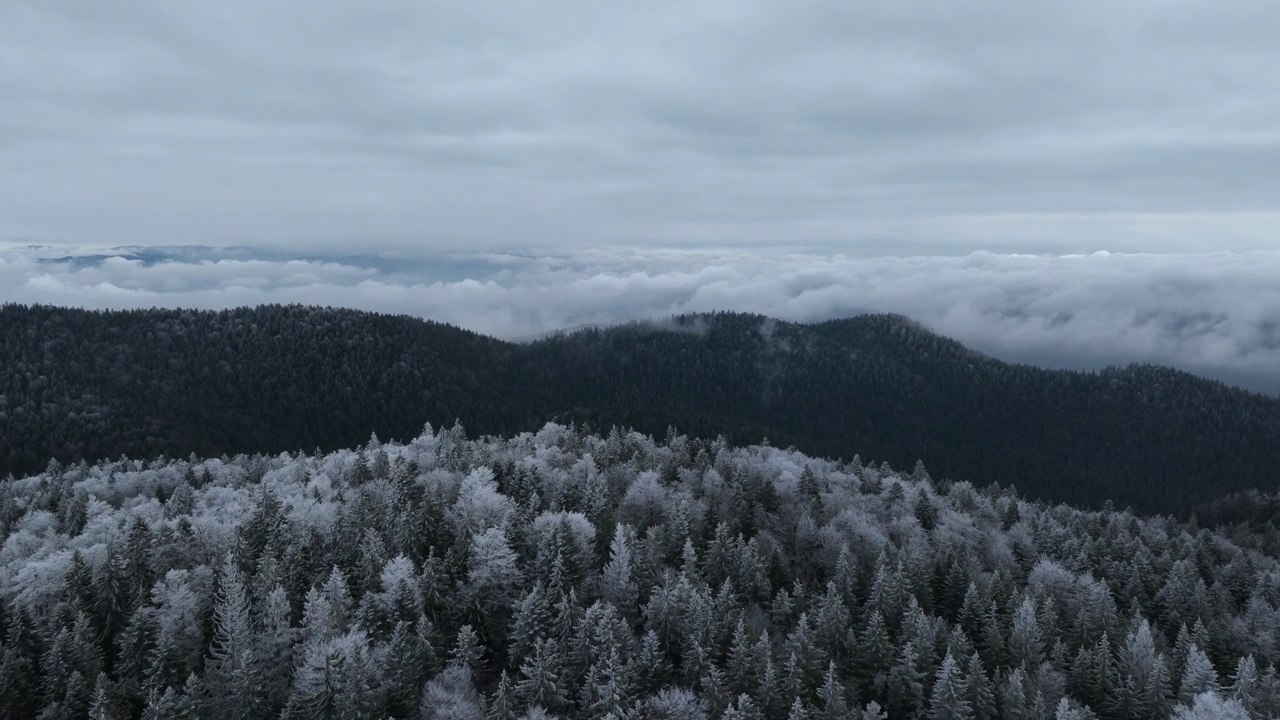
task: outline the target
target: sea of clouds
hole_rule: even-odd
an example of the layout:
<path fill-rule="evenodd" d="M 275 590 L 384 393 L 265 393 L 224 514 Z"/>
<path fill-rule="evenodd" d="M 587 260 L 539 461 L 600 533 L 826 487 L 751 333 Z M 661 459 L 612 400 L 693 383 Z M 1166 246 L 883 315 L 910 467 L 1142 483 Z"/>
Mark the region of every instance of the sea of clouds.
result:
<path fill-rule="evenodd" d="M 37 303 L 96 308 L 188 307 L 209 309 L 266 303 L 318 304 L 420 316 L 511 340 L 528 340 L 558 329 L 716 310 L 752 312 L 790 321 L 818 321 L 869 312 L 899 312 L 976 349 L 1007 360 L 1078 369 L 1141 361 L 1169 365 L 1273 394 L 1280 391 L 1280 252 L 1171 254 L 1101 253 L 1074 255 L 1026 255 L 979 252 L 963 256 L 857 257 L 813 251 L 620 248 L 429 254 L 332 252 L 301 258 L 296 251 L 198 247 L 69 248 L 64 246 L 10 246 L 0 248 L 0 302 Z"/>

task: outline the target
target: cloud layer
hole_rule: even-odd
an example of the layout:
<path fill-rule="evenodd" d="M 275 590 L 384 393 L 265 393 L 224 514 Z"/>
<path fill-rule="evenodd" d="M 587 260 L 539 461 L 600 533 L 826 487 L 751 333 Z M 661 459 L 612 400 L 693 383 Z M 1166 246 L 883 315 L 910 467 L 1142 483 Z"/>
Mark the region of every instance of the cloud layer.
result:
<path fill-rule="evenodd" d="M 748 311 L 794 321 L 817 321 L 866 312 L 897 312 L 996 357 L 1056 367 L 1089 368 L 1136 361 L 1168 364 L 1268 392 L 1280 392 L 1280 252 L 1182 254 L 994 255 L 864 258 L 794 252 L 630 249 L 417 255 L 315 255 L 302 259 L 242 248 L 135 248 L 69 251 L 61 247 L 11 247 L 0 251 L 0 301 L 117 308 L 164 306 L 215 308 L 270 302 L 337 305 L 432 318 L 508 339 L 528 339 L 556 329 L 714 310 Z"/>
<path fill-rule="evenodd" d="M 165 0 L 16 0 L 0 6 L 0 237 L 18 242 L 272 244 L 450 249 L 539 245 L 833 244 L 848 254 L 943 254 L 976 250 L 1038 252 L 1254 250 L 1274 248 L 1280 196 L 1280 44 L 1280 4 L 1264 0 L 1019 2 L 685 0 L 606 5 L 579 0 L 458 4 L 429 0 L 176 3 Z"/>

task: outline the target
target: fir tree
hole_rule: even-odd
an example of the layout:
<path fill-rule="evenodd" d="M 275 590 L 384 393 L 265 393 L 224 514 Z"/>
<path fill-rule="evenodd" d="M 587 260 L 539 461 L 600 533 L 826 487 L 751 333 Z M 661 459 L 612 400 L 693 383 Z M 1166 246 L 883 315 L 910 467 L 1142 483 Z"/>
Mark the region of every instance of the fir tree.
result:
<path fill-rule="evenodd" d="M 254 647 L 249 603 L 243 577 L 232 555 L 228 554 L 223 563 L 219 579 L 219 588 L 214 607 L 214 641 L 210 648 L 207 690 L 209 697 L 209 711 L 220 718 L 247 719 L 255 716 L 258 697 L 261 690 L 261 676 Z"/>
<path fill-rule="evenodd" d="M 818 698 L 821 710 L 816 717 L 825 720 L 840 720 L 848 716 L 848 703 L 846 697 L 846 692 L 837 672 L 835 662 L 831 661 L 828 666 L 823 684 L 818 693 Z"/>
<path fill-rule="evenodd" d="M 516 706 L 515 689 L 505 669 L 500 675 L 498 682 L 488 699 L 485 710 L 485 720 L 515 720 L 515 710 Z"/>
<path fill-rule="evenodd" d="M 516 685 L 516 694 L 526 703 L 539 705 L 553 711 L 563 706 L 566 701 L 566 688 L 562 683 L 561 678 L 563 659 L 556 644 L 550 640 L 540 640 L 535 645 L 533 653 L 520 667 L 521 678 Z"/>
<path fill-rule="evenodd" d="M 929 717 L 933 720 L 969 720 L 974 717 L 968 698 L 969 691 L 963 672 L 949 652 L 942 662 L 933 685 L 931 695 Z"/>
<path fill-rule="evenodd" d="M 925 700 L 924 678 L 918 667 L 919 655 L 913 644 L 907 644 L 900 653 L 897 661 L 889 673 L 886 686 L 887 710 L 896 717 L 910 717 L 924 708 Z"/>
<path fill-rule="evenodd" d="M 1112 699 L 1112 707 L 1117 712 L 1131 718 L 1158 718 L 1167 713 L 1169 708 L 1169 682 L 1162 656 L 1157 652 L 1148 622 L 1143 618 L 1128 636 L 1120 652 L 1117 667 L 1117 686 Z"/>
<path fill-rule="evenodd" d="M 991 720 L 996 717 L 997 711 L 995 691 L 989 679 L 979 654 L 975 651 L 968 656 L 965 669 L 966 685 L 968 692 L 967 698 L 975 720 Z"/>
<path fill-rule="evenodd" d="M 1218 691 L 1217 674 L 1209 660 L 1199 647 L 1192 643 L 1187 650 L 1178 695 L 1180 701 L 1186 705 L 1193 705 L 1196 697 L 1202 693 Z"/>
<path fill-rule="evenodd" d="M 1020 668 L 1014 668 L 1004 680 L 1003 684 L 1001 702 L 1002 711 L 1001 716 L 1004 720 L 1034 720 L 1028 697 L 1027 681 L 1024 671 Z"/>
<path fill-rule="evenodd" d="M 289 668 L 293 667 L 293 649 L 296 638 L 296 632 L 290 623 L 290 604 L 285 590 L 277 585 L 267 596 L 256 635 L 255 656 L 261 669 L 262 699 L 264 707 L 273 712 L 282 707 L 288 698 L 290 682 Z"/>
<path fill-rule="evenodd" d="M 637 617 L 638 588 L 633 577 L 631 542 L 630 538 L 631 530 L 627 525 L 621 523 L 616 526 L 614 536 L 610 546 L 610 557 L 603 569 L 601 580 L 601 597 L 616 606 L 629 620 Z"/>
<path fill-rule="evenodd" d="M 458 631 L 454 647 L 450 656 L 450 664 L 464 667 L 470 672 L 475 672 L 483 667 L 481 660 L 483 648 L 477 635 L 471 625 L 463 625 Z"/>
<path fill-rule="evenodd" d="M 786 720 L 811 720 L 811 716 L 802 700 L 797 697 L 793 701 Z"/>
<path fill-rule="evenodd" d="M 1037 617 L 1035 603 L 1029 598 L 1025 598 L 1013 615 L 1008 644 L 1010 662 L 1014 666 L 1023 668 L 1024 672 L 1031 673 L 1038 669 L 1044 658 L 1043 638 Z"/>
<path fill-rule="evenodd" d="M 1248 711 L 1252 712 L 1257 702 L 1258 679 L 1255 658 L 1251 655 L 1240 658 L 1237 664 L 1235 673 L 1229 691 L 1229 696 L 1236 701 Z"/>

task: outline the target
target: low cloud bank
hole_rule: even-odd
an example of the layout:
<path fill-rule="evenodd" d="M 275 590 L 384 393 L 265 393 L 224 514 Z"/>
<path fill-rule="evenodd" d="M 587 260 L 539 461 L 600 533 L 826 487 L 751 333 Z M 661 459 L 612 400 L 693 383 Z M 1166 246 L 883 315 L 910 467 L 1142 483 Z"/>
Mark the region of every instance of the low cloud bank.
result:
<path fill-rule="evenodd" d="M 332 255 L 293 259 L 261 250 L 197 248 L 75 249 L 60 247 L 0 247 L 0 302 L 41 303 L 96 308 L 178 307 L 218 308 L 265 303 L 298 303 L 341 306 L 426 317 L 508 339 L 529 339 L 557 329 L 715 310 L 749 311 L 791 321 L 817 321 L 867 312 L 899 312 L 983 352 L 1005 359 L 1055 367 L 1090 368 L 1132 361 L 1170 365 L 1270 393 L 1280 392 L 1280 252 L 1174 254 L 997 255 L 860 258 L 810 252 L 609 248 L 587 252 L 532 251 L 441 255 Z"/>

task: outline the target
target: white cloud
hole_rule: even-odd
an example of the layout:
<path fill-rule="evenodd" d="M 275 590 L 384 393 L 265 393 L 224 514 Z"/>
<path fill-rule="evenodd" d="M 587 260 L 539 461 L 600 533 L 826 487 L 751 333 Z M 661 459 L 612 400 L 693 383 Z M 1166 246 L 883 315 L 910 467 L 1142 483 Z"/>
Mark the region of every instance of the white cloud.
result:
<path fill-rule="evenodd" d="M 252 258 L 244 250 L 180 249 L 79 250 L 71 262 L 64 248 L 11 248 L 0 252 L 0 301 L 115 308 L 165 306 L 216 308 L 271 302 L 337 305 L 432 318 L 508 339 L 524 339 L 562 328 L 719 310 L 754 312 L 790 321 L 818 321 L 872 311 L 908 314 L 938 332 L 999 357 L 1059 367 L 1089 367 L 1135 361 L 1167 364 L 1271 391 L 1280 391 L 1280 252 L 1173 254 L 997 255 L 866 258 L 798 252 L 600 248 L 590 251 L 454 254 L 427 256 L 328 255 L 306 260 Z"/>

